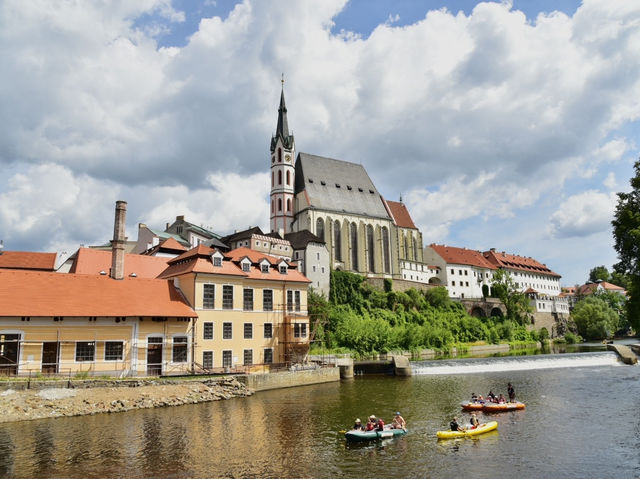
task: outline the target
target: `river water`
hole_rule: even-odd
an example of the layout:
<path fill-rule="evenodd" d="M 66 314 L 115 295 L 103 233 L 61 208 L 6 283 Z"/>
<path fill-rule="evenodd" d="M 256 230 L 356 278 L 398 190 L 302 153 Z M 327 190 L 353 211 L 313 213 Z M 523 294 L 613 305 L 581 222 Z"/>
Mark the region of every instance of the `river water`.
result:
<path fill-rule="evenodd" d="M 359 377 L 354 380 L 258 393 L 250 398 L 118 414 L 42 420 L 0 425 L 0 477 L 129 478 L 149 477 L 336 478 L 342 477 L 525 478 L 559 477 L 564 478 L 640 478 L 640 367 L 621 365 L 613 353 L 599 352 L 556 356 L 488 359 L 445 362 L 412 363 L 414 374 L 412 378 Z M 474 438 L 438 441 L 435 432 L 446 427 L 453 414 L 464 420 L 469 416 L 460 411 L 459 403 L 475 392 L 484 395 L 490 390 L 506 393 L 507 382 L 513 382 L 518 399 L 526 403 L 527 409 L 484 417 L 499 422 L 498 431 Z M 390 422 L 395 411 L 400 410 L 408 423 L 409 433 L 403 437 L 365 444 L 348 445 L 340 432 L 356 418 L 375 414 Z"/>

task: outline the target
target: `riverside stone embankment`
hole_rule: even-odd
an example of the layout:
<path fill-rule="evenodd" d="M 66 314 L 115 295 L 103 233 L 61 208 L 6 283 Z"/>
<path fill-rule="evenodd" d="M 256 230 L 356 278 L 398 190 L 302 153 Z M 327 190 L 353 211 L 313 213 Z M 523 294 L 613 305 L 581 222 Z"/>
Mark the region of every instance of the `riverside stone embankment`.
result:
<path fill-rule="evenodd" d="M 0 393 L 0 423 L 47 418 L 123 412 L 131 410 L 201 403 L 252 395 L 253 391 L 234 378 L 218 378 L 199 381 L 138 381 L 118 383 L 114 382 L 111 387 L 91 387 L 88 383 L 84 383 L 78 388 L 26 389 L 22 390 L 6 389 Z"/>

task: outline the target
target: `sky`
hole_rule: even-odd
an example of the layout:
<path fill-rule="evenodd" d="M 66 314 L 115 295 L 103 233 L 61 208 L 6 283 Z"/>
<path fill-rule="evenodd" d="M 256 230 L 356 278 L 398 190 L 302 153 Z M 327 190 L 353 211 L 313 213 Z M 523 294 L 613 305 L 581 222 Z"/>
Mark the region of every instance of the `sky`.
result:
<path fill-rule="evenodd" d="M 476 2 L 469 0 L 244 0 L 180 0 L 98 1 L 3 0 L 0 4 L 0 234 L 5 250 L 72 252 L 81 245 L 104 244 L 112 237 L 115 200 L 127 200 L 127 236 L 135 241 L 139 222 L 161 230 L 178 215 L 223 235 L 255 225 L 269 231 L 270 140 L 276 127 L 282 75 L 290 126 L 299 151 L 363 164 L 379 191 L 390 201 L 402 198 L 423 235 L 423 241 L 481 250 L 491 248 L 537 259 L 562 276 L 562 285 L 583 283 L 594 266 L 612 267 L 616 260 L 610 224 L 619 192 L 627 191 L 640 145 L 640 2 L 620 0 Z"/>

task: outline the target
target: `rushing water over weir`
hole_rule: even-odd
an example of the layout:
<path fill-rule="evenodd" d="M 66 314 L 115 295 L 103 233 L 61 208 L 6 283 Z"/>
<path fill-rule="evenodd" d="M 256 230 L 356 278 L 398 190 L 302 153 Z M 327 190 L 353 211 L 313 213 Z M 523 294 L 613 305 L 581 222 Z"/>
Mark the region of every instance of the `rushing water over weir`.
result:
<path fill-rule="evenodd" d="M 580 367 L 609 366 L 618 366 L 622 365 L 615 352 L 595 352 L 593 353 L 578 353 L 535 356 L 502 357 L 492 358 L 475 358 L 448 360 L 411 362 L 411 367 L 413 375 L 465 374 L 474 373 L 517 371 Z"/>

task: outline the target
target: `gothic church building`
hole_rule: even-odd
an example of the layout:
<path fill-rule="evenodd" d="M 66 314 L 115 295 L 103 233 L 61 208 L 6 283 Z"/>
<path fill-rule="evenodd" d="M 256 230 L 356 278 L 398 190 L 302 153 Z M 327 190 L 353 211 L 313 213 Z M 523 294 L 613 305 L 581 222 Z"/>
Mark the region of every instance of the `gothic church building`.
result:
<path fill-rule="evenodd" d="M 276 131 L 270 142 L 271 160 L 270 229 L 273 234 L 277 233 L 282 237 L 288 233 L 308 230 L 324 241 L 329 252 L 330 269 L 355 272 L 366 276 L 409 279 L 404 272 L 423 268 L 422 235 L 413 222 L 404 203 L 385 200 L 380 194 L 362 165 L 300 152 L 296 159 L 295 139 L 289 132 L 284 94 L 282 89 Z"/>

